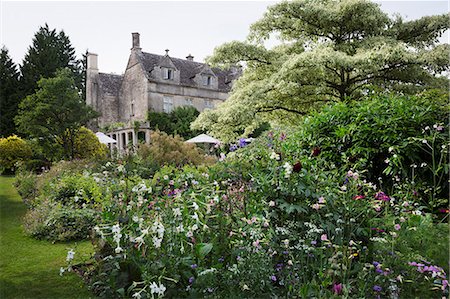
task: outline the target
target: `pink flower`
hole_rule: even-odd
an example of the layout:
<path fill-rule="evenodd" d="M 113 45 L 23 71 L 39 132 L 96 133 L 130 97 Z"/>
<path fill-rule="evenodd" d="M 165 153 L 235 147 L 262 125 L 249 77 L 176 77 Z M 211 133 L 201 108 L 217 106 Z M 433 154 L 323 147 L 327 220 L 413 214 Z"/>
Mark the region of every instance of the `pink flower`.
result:
<path fill-rule="evenodd" d="M 321 241 L 327 241 L 328 239 L 327 234 L 322 234 L 321 237 Z"/>
<path fill-rule="evenodd" d="M 318 210 L 320 209 L 320 205 L 316 203 L 317 204 L 313 204 L 312 207 L 313 209 Z"/>
<path fill-rule="evenodd" d="M 324 197 L 319 197 L 318 202 L 320 204 L 325 204 L 325 200 Z"/>
<path fill-rule="evenodd" d="M 394 227 L 395 231 L 396 229 L 397 231 L 401 229 L 401 225 L 399 224 L 395 224 Z"/>
<path fill-rule="evenodd" d="M 342 293 L 342 285 L 340 282 L 339 284 L 333 283 L 332 290 L 333 293 L 338 295 Z"/>

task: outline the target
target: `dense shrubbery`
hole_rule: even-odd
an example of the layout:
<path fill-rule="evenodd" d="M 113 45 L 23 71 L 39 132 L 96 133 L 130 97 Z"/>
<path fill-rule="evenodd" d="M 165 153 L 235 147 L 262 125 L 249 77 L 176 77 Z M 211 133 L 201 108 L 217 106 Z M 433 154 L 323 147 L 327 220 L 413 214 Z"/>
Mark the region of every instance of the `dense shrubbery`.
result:
<path fill-rule="evenodd" d="M 82 126 L 78 131 L 75 137 L 74 144 L 74 157 L 77 159 L 97 159 L 101 160 L 106 158 L 108 151 L 107 146 L 99 142 L 97 136 L 90 130 Z"/>
<path fill-rule="evenodd" d="M 24 229 L 30 235 L 37 238 L 58 241 L 74 240 L 87 238 L 92 227 L 105 191 L 102 187 L 97 184 L 95 178 L 91 176 L 89 171 L 95 170 L 95 165 L 91 162 L 81 160 L 68 162 L 63 161 L 54 165 L 51 170 L 40 175 L 23 170 L 16 177 L 16 186 L 25 203 L 31 208 L 24 217 Z"/>
<path fill-rule="evenodd" d="M 147 117 L 150 125 L 152 129 L 161 131 L 166 133 L 169 135 L 178 135 L 187 140 L 201 133 L 199 132 L 201 131 L 191 130 L 190 125 L 197 117 L 199 115 L 199 111 L 195 107 L 189 106 L 181 106 L 175 108 L 172 112 L 168 113 L 160 112 L 149 111 Z"/>
<path fill-rule="evenodd" d="M 448 177 L 448 94 L 436 91 L 410 97 L 388 96 L 375 96 L 364 101 L 348 104 L 342 103 L 327 107 L 322 111 L 314 114 L 306 119 L 300 130 L 289 136 L 296 141 L 298 149 L 309 149 L 321 157 L 331 162 L 340 169 L 355 169 L 364 173 L 368 180 L 379 182 L 385 191 L 391 191 L 400 184 L 408 185 L 412 192 L 419 196 L 430 210 L 436 211 L 447 206 L 448 185 L 444 177 Z"/>
<path fill-rule="evenodd" d="M 27 142 L 19 137 L 14 135 L 6 138 L 0 138 L 0 173 L 6 172 L 9 173 L 14 173 L 17 163 L 21 161 L 25 161 L 31 158 L 32 154 L 31 148 Z"/>
<path fill-rule="evenodd" d="M 75 267 L 82 272 L 94 293 L 105 298 L 151 298 L 165 296 L 175 298 L 272 298 L 330 298 L 335 297 L 364 298 L 441 298 L 448 295 L 448 259 L 449 245 L 448 226 L 439 222 L 448 218 L 448 209 L 439 214 L 437 209 L 445 205 L 442 195 L 446 187 L 439 179 L 447 173 L 448 143 L 444 140 L 448 124 L 444 117 L 445 105 L 437 96 L 425 95 L 421 98 L 374 97 L 361 103 L 338 104 L 308 118 L 297 128 L 268 132 L 248 145 L 242 140 L 222 162 L 204 166 L 205 158 L 198 150 L 164 134 L 154 133 L 152 146 L 141 148 L 136 155 L 109 162 L 100 167 L 71 163 L 59 165 L 40 177 L 19 176 L 21 194 L 28 198 L 37 197 L 29 204 L 34 207 L 25 221 L 25 227 L 36 237 L 58 240 L 85 236 L 93 224 L 96 253 L 91 262 L 83 266 L 71 264 L 76 249 L 68 251 L 66 270 Z"/>
<path fill-rule="evenodd" d="M 151 145 L 143 144 L 140 145 L 137 153 L 139 157 L 148 163 L 154 165 L 154 167 L 158 168 L 165 165 L 180 166 L 188 164 L 195 165 L 206 164 L 206 165 L 214 163 L 215 159 L 210 156 L 208 156 L 199 148 L 194 144 L 186 143 L 178 136 L 173 137 L 163 132 L 155 131 L 151 133 Z"/>

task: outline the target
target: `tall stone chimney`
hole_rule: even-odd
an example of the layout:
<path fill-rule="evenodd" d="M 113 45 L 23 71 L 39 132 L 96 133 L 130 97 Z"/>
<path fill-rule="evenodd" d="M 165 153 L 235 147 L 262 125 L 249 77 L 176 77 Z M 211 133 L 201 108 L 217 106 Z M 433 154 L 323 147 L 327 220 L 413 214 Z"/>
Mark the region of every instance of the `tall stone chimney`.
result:
<path fill-rule="evenodd" d="M 190 54 L 186 57 L 187 60 L 192 61 L 193 61 L 194 57 Z"/>
<path fill-rule="evenodd" d="M 140 34 L 136 32 L 134 33 L 132 33 L 132 46 L 131 50 L 141 50 L 140 45 Z"/>
<path fill-rule="evenodd" d="M 98 65 L 98 55 L 93 53 L 87 53 L 87 59 L 86 82 L 86 104 L 91 106 L 94 110 L 98 111 L 98 78 L 99 74 Z"/>

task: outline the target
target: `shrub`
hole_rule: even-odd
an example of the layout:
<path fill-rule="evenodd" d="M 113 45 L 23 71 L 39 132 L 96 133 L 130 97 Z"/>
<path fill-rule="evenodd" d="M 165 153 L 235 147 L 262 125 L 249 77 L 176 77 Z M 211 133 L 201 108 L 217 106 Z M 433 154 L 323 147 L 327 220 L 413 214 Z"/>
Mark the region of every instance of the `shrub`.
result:
<path fill-rule="evenodd" d="M 108 152 L 107 146 L 99 142 L 99 140 L 95 134 L 90 130 L 82 126 L 78 131 L 75 138 L 74 143 L 74 158 L 79 159 L 104 159 Z"/>
<path fill-rule="evenodd" d="M 150 135 L 151 145 L 140 145 L 138 151 L 138 155 L 145 159 L 150 159 L 160 166 L 166 165 L 181 166 L 188 164 L 198 165 L 203 164 L 212 164 L 215 159 L 201 152 L 202 151 L 193 144 L 186 143 L 178 136 L 172 137 L 163 132 L 155 131 Z"/>
<path fill-rule="evenodd" d="M 88 237 L 97 213 L 95 210 L 84 208 L 70 208 L 55 204 L 50 201 L 45 201 L 35 208 L 28 211 L 24 218 L 24 228 L 26 233 L 38 239 L 44 239 L 54 241 L 65 241 L 85 239 Z"/>
<path fill-rule="evenodd" d="M 166 133 L 169 135 L 178 135 L 185 139 L 189 139 L 201 133 L 199 132 L 201 131 L 191 130 L 190 125 L 197 117 L 199 115 L 199 111 L 195 107 L 189 106 L 179 106 L 181 107 L 176 107 L 173 111 L 169 113 L 149 111 L 148 116 L 149 123 L 152 128 Z"/>
<path fill-rule="evenodd" d="M 25 161 L 31 158 L 32 154 L 31 147 L 27 143 L 27 142 L 19 137 L 13 135 L 6 138 L 0 138 L 0 172 L 14 173 L 17 162 L 21 161 Z"/>
<path fill-rule="evenodd" d="M 39 191 L 37 187 L 37 182 L 38 178 L 34 173 L 24 170 L 17 172 L 15 179 L 14 186 L 15 184 L 16 189 L 26 205 L 30 206 L 36 197 L 39 195 Z"/>

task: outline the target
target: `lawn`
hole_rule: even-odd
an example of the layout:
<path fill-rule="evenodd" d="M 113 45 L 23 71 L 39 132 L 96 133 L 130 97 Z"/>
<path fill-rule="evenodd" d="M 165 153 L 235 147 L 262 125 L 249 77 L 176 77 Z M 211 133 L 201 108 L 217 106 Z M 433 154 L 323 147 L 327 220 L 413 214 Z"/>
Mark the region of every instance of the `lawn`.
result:
<path fill-rule="evenodd" d="M 60 277 L 59 272 L 60 267 L 65 265 L 65 260 L 68 249 L 73 248 L 76 252 L 76 257 L 80 258 L 80 255 L 88 256 L 92 249 L 90 242 L 53 244 L 47 241 L 39 241 L 25 235 L 21 225 L 21 219 L 26 212 L 26 207 L 22 202 L 20 197 L 12 184 L 15 178 L 11 177 L 0 176 L 0 294 L 0 298 L 4 299 L 8 298 L 91 298 L 95 297 L 84 286 L 80 278 L 72 273 Z"/>

